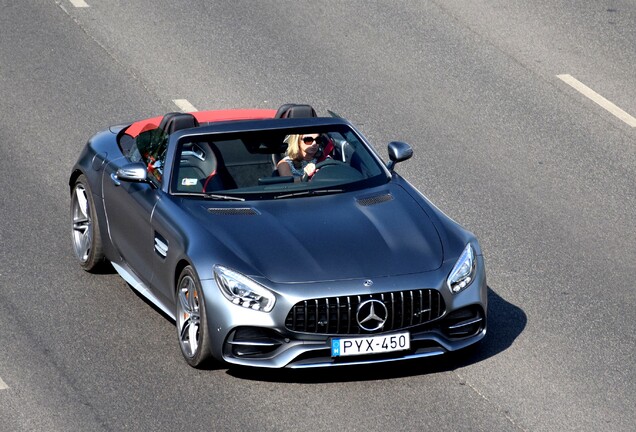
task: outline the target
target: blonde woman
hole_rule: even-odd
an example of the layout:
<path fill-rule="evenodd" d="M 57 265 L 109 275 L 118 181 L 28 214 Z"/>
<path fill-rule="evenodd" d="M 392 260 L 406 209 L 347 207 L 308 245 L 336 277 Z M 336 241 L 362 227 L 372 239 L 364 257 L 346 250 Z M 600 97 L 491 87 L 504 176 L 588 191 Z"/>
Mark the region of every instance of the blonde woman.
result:
<path fill-rule="evenodd" d="M 295 181 L 307 180 L 315 174 L 316 169 L 315 165 L 317 160 L 315 156 L 319 148 L 318 139 L 320 134 L 296 134 L 287 136 L 285 141 L 288 145 L 286 156 L 276 165 L 280 176 L 293 176 Z"/>

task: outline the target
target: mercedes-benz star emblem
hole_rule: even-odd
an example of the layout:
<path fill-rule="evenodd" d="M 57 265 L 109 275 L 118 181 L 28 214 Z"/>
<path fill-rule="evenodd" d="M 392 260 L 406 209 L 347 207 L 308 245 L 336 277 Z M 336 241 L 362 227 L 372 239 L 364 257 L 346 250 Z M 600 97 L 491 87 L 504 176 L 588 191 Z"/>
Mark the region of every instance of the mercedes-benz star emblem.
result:
<path fill-rule="evenodd" d="M 373 285 L 373 281 L 369 279 L 365 280 L 363 284 L 365 287 L 369 287 Z"/>
<path fill-rule="evenodd" d="M 388 317 L 388 311 L 384 303 L 378 300 L 371 299 L 363 302 L 359 305 L 356 316 L 359 326 L 366 331 L 372 331 L 377 330 L 383 327 Z"/>

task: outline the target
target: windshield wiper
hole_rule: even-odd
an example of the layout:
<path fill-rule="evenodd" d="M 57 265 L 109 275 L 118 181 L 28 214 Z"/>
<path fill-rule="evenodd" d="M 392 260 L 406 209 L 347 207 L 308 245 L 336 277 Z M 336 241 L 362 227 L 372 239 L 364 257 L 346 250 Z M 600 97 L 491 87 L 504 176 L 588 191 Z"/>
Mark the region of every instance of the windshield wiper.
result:
<path fill-rule="evenodd" d="M 230 201 L 245 201 L 245 199 L 243 198 L 232 196 L 222 195 L 216 194 L 208 193 L 203 196 L 207 199 L 217 200 Z"/>
<path fill-rule="evenodd" d="M 308 196 L 320 195 L 340 193 L 343 192 L 343 189 L 320 189 L 318 190 L 309 190 L 279 195 L 274 198 L 277 199 L 281 199 Z"/>

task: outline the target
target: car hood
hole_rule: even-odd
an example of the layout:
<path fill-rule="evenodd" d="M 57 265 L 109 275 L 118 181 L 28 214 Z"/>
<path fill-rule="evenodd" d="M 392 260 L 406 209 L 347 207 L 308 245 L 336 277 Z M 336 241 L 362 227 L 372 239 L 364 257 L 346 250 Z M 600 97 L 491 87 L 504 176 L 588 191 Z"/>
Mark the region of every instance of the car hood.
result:
<path fill-rule="evenodd" d="M 237 265 L 249 275 L 266 278 L 275 283 L 308 282 L 379 277 L 432 271 L 440 267 L 443 260 L 443 249 L 437 230 L 420 205 L 402 188 L 392 185 L 373 192 L 337 194 L 333 195 L 250 202 L 250 204 L 207 201 L 190 206 L 191 211 L 209 233 L 216 238 L 219 265 Z"/>

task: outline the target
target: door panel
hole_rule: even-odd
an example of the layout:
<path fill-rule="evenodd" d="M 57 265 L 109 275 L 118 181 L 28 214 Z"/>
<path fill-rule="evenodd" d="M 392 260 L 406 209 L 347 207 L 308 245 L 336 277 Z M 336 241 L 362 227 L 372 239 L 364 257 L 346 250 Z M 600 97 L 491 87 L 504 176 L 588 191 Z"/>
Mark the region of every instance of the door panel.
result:
<path fill-rule="evenodd" d="M 113 244 L 123 259 L 148 286 L 151 280 L 155 250 L 154 234 L 150 221 L 152 212 L 162 192 L 149 184 L 123 181 L 114 178 L 117 169 L 130 162 L 125 158 L 109 163 L 104 171 L 103 186 L 104 205 L 109 223 L 109 234 Z"/>

